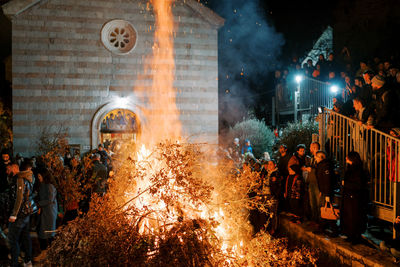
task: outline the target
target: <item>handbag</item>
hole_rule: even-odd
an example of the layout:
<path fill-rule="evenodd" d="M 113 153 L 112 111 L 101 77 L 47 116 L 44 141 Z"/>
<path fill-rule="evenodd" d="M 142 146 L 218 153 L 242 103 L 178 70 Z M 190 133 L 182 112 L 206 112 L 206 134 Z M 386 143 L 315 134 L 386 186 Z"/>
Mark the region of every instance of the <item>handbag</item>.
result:
<path fill-rule="evenodd" d="M 321 217 L 322 219 L 331 220 L 336 220 L 340 218 L 340 211 L 339 209 L 335 209 L 331 203 L 329 201 L 329 208 L 328 206 L 328 202 L 325 202 L 325 206 L 320 208 L 321 213 Z"/>

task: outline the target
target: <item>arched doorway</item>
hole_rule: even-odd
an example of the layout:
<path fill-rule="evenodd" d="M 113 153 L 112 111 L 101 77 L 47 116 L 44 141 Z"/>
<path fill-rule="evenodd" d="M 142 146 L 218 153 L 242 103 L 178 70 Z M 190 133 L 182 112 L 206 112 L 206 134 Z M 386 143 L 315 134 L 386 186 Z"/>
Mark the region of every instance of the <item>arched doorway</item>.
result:
<path fill-rule="evenodd" d="M 140 128 L 140 124 L 137 115 L 133 111 L 126 109 L 115 109 L 110 111 L 105 115 L 101 121 L 100 128 L 100 143 L 112 145 L 116 142 L 135 141 L 139 132 Z"/>
<path fill-rule="evenodd" d="M 123 104 L 116 101 L 104 105 L 96 111 L 93 117 L 91 127 L 91 149 L 97 148 L 98 144 L 102 143 L 106 140 L 131 140 L 135 141 L 140 133 L 142 113 L 140 107 L 133 102 L 127 101 Z M 111 122 L 111 114 L 113 118 Z M 115 120 L 117 116 L 119 120 Z M 107 117 L 108 119 L 108 125 L 107 122 Z"/>

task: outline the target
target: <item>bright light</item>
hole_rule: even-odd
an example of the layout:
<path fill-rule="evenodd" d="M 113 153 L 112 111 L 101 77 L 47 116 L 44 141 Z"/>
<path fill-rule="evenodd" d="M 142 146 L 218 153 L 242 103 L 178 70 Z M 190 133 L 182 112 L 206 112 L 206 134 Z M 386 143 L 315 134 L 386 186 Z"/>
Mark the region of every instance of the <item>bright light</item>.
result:
<path fill-rule="evenodd" d="M 331 92 L 336 94 L 339 90 L 339 89 L 336 85 L 332 85 L 330 88 L 330 90 Z"/>
<path fill-rule="evenodd" d="M 115 100 L 118 105 L 122 106 L 126 106 L 129 102 L 128 98 L 126 97 L 117 97 Z"/>
<path fill-rule="evenodd" d="M 304 78 L 300 75 L 296 75 L 295 78 L 296 82 L 299 84 L 303 79 Z"/>

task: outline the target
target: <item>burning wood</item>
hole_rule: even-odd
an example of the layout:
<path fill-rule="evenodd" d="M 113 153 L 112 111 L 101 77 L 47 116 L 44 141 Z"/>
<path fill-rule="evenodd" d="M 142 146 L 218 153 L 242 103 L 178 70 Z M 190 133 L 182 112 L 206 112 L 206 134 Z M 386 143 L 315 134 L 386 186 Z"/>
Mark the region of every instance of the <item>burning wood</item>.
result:
<path fill-rule="evenodd" d="M 188 144 L 167 143 L 159 144 L 150 150 L 141 149 L 136 153 L 124 153 L 123 162 L 110 183 L 109 192 L 103 197 L 94 197 L 87 215 L 72 222 L 60 231 L 49 252 L 49 263 L 63 265 L 104 265 L 119 263 L 123 265 L 148 266 L 256 266 L 282 264 L 287 265 L 302 263 L 312 263 L 316 260 L 305 249 L 294 253 L 287 250 L 285 242 L 281 240 L 274 240 L 266 233 L 262 233 L 253 240 L 252 229 L 247 219 L 248 214 L 247 209 L 256 206 L 267 211 L 268 204 L 258 202 L 253 198 L 248 197 L 249 190 L 256 188 L 257 174 L 246 169 L 239 173 L 228 163 L 212 164 L 210 155 L 211 151 L 206 151 L 199 146 Z M 131 151 L 132 146 L 125 146 L 126 152 Z"/>

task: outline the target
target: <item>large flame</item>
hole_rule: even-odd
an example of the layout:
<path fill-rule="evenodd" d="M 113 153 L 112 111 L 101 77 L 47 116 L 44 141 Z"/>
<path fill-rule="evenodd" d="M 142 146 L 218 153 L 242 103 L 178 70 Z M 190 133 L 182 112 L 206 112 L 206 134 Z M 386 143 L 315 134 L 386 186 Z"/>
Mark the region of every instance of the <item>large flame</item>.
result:
<path fill-rule="evenodd" d="M 225 214 L 225 210 L 230 208 L 228 203 L 220 203 L 222 199 L 219 190 L 222 188 L 215 188 L 212 192 L 210 203 L 194 203 L 182 196 L 176 202 L 173 206 L 166 204 L 162 199 L 158 198 L 151 194 L 149 189 L 155 184 L 151 182 L 151 177 L 155 176 L 157 172 L 164 169 L 168 169 L 165 162 L 159 159 L 158 155 L 153 154 L 144 144 L 140 148 L 136 153 L 136 168 L 142 168 L 146 170 L 146 174 L 144 179 L 137 179 L 134 190 L 126 190 L 125 195 L 125 200 L 134 199 L 130 204 L 125 206 L 125 210 L 129 210 L 133 205 L 141 214 L 150 214 L 142 218 L 139 230 L 140 234 L 156 233 L 160 234 L 167 225 L 175 225 L 183 214 L 186 219 L 197 219 L 212 220 L 218 223 L 213 228 L 215 235 L 219 241 L 221 253 L 226 256 L 226 264 L 230 264 L 232 259 L 239 259 L 244 257 L 244 242 L 248 241 L 247 233 L 241 233 L 242 230 L 239 224 L 243 223 L 243 217 L 239 214 Z M 173 192 L 177 192 L 184 191 L 184 188 L 175 183 L 175 178 L 173 173 L 169 172 L 168 177 L 170 192 L 162 192 L 167 194 Z M 204 179 L 208 180 L 209 176 Z"/>
<path fill-rule="evenodd" d="M 174 87 L 175 72 L 174 49 L 174 21 L 172 11 L 173 0 L 150 0 L 155 16 L 155 29 L 153 51 L 152 56 L 145 65 L 145 74 L 153 78 L 150 92 L 141 87 L 135 88 L 135 92 L 142 96 L 146 96 L 148 108 L 144 113 L 143 127 L 140 142 L 143 144 L 135 156 L 138 165 L 145 164 L 151 165 L 145 179 L 136 181 L 135 190 L 125 192 L 125 200 L 136 198 L 127 208 L 131 205 L 144 212 L 150 210 L 152 215 L 144 218 L 140 226 L 140 233 L 159 231 L 161 225 L 168 225 L 177 222 L 183 208 L 186 217 L 195 219 L 200 218 L 207 220 L 211 218 L 219 223 L 214 229 L 217 237 L 221 242 L 221 251 L 227 254 L 227 258 L 241 256 L 238 252 L 243 245 L 243 241 L 238 239 L 237 230 L 232 223 L 232 219 L 225 216 L 223 207 L 216 205 L 205 205 L 195 206 L 183 198 L 178 201 L 176 208 L 166 210 L 166 204 L 160 199 L 156 199 L 147 191 L 151 186 L 150 178 L 153 170 L 159 170 L 165 167 L 162 162 L 156 159 L 145 146 L 152 146 L 156 143 L 167 139 L 179 141 L 182 135 L 179 114 L 176 104 L 176 91 Z M 174 177 L 169 177 L 170 187 L 177 191 L 181 190 L 174 183 Z M 218 200 L 218 193 L 214 192 L 212 197 Z"/>
<path fill-rule="evenodd" d="M 176 91 L 174 87 L 175 71 L 174 48 L 174 41 L 173 37 L 174 29 L 174 21 L 172 11 L 172 6 L 173 0 L 151 0 L 156 19 L 155 26 L 154 43 L 152 49 L 153 53 L 152 56 L 145 65 L 145 74 L 152 77 L 152 84 L 150 92 L 143 87 L 134 88 L 135 92 L 147 97 L 148 105 L 147 109 L 144 113 L 142 135 L 141 141 L 144 143 L 154 143 L 164 139 L 176 140 L 181 137 L 181 124 L 179 120 L 179 112 L 176 105 Z"/>

